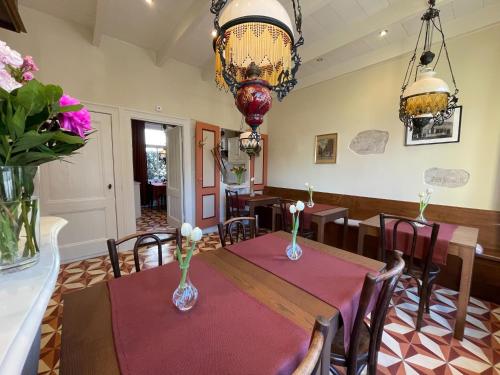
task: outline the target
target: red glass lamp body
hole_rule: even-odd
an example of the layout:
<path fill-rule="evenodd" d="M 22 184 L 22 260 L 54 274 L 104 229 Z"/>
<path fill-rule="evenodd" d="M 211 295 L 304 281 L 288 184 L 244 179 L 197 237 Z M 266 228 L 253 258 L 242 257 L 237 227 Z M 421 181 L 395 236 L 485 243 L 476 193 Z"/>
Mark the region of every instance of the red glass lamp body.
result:
<path fill-rule="evenodd" d="M 239 111 L 244 115 L 246 123 L 255 131 L 262 124 L 265 114 L 271 109 L 272 103 L 272 98 L 270 89 L 267 81 L 252 77 L 242 82 L 235 99 L 235 103 Z"/>

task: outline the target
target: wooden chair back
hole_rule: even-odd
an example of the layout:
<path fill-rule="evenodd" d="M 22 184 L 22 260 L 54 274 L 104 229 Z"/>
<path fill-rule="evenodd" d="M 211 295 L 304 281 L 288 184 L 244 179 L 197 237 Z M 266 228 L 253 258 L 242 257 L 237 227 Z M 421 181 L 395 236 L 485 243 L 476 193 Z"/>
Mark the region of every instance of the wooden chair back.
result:
<path fill-rule="evenodd" d="M 369 307 L 374 305 L 371 315 L 369 330 L 370 337 L 368 357 L 368 363 L 376 363 L 376 359 L 380 348 L 384 324 L 389 304 L 395 288 L 404 268 L 405 264 L 400 251 L 394 251 L 394 257 L 395 261 L 391 269 L 378 275 L 374 275 L 370 273 L 366 275 L 361 293 L 359 305 L 350 339 L 350 344 L 347 356 L 347 369 L 356 369 L 358 354 L 358 349 L 361 342 L 362 330 L 366 329 L 364 321 L 368 311 Z M 372 373 L 369 369 L 368 374 Z"/>
<path fill-rule="evenodd" d="M 423 275 L 428 275 L 431 265 L 440 225 L 436 223 L 431 224 L 402 217 L 383 214 L 380 215 L 380 235 L 379 260 L 386 262 L 388 249 L 387 244 L 387 237 L 386 228 L 387 220 L 395 220 L 392 235 L 392 249 L 402 250 L 405 256 L 407 266 L 406 269 L 406 273 L 414 276 L 416 247 L 418 236 L 418 229 L 416 223 L 417 223 L 424 227 L 430 227 L 432 230 L 429 245 L 425 254 L 421 261 L 423 271 Z M 398 234 L 398 228 L 400 224 L 404 224 L 408 225 L 412 228 L 411 241 L 409 252 L 401 248 L 397 242 Z"/>
<path fill-rule="evenodd" d="M 218 226 L 220 241 L 224 248 L 227 244 L 227 240 L 228 238 L 231 245 L 238 242 L 247 240 L 256 237 L 257 231 L 257 221 L 255 217 L 236 217 L 226 221 L 223 223 L 219 223 Z"/>
<path fill-rule="evenodd" d="M 318 373 L 318 371 L 320 364 L 320 359 L 321 355 L 329 329 L 329 325 L 328 321 L 324 318 L 320 316 L 316 318 L 315 324 L 313 330 L 309 347 L 308 351 L 303 359 L 292 375 L 309 375 Z"/>
<path fill-rule="evenodd" d="M 227 189 L 225 190 L 226 200 L 226 219 L 237 217 L 240 217 L 240 206 L 239 195 L 237 191 Z"/>
<path fill-rule="evenodd" d="M 280 199 L 281 218 L 282 226 L 282 230 L 291 233 L 292 225 L 292 216 L 289 211 L 290 206 L 296 204 L 296 201 L 288 199 Z M 303 211 L 299 217 L 299 231 L 298 233 L 301 237 L 304 233 L 303 216 Z"/>
<path fill-rule="evenodd" d="M 108 239 L 107 244 L 108 250 L 113 270 L 114 277 L 117 278 L 121 277 L 121 273 L 119 263 L 118 251 L 117 248 L 121 244 L 131 240 L 135 240 L 133 251 L 134 261 L 136 272 L 140 272 L 139 251 L 140 247 L 157 244 L 158 253 L 158 265 L 161 266 L 163 261 L 162 258 L 162 245 L 171 240 L 176 240 L 176 245 L 182 246 L 182 242 L 179 229 L 173 228 L 172 229 L 160 230 L 145 232 L 138 232 L 127 236 L 117 240 L 113 239 Z M 159 235 L 168 235 L 164 238 L 160 238 Z"/>

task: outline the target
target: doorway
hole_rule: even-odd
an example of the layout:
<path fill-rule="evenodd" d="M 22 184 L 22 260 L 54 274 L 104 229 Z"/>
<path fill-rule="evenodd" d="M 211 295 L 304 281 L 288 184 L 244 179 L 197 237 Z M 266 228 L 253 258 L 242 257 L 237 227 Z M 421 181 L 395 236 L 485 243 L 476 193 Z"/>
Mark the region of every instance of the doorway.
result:
<path fill-rule="evenodd" d="M 134 202 L 136 225 L 136 231 L 150 231 L 164 229 L 168 227 L 177 226 L 182 222 L 182 165 L 180 137 L 181 131 L 177 126 L 135 119 L 131 119 L 134 187 Z M 181 207 L 175 207 L 178 205 L 177 198 L 180 198 Z"/>

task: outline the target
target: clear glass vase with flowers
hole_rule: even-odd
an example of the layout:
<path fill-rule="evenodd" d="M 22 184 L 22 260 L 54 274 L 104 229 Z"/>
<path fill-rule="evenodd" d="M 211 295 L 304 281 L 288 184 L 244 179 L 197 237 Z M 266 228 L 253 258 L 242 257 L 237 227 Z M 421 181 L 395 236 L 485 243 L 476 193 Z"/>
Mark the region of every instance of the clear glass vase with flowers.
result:
<path fill-rule="evenodd" d="M 195 250 L 196 243 L 201 240 L 203 234 L 201 229 L 197 227 L 193 228 L 190 223 L 184 223 L 181 227 L 181 234 L 185 239 L 187 251 L 185 255 L 182 254 L 181 244 L 178 244 L 175 251 L 175 255 L 178 261 L 181 272 L 181 278 L 178 286 L 175 290 L 172 297 L 173 304 L 181 311 L 188 311 L 195 306 L 198 296 L 198 290 L 192 283 L 189 277 L 189 272 L 190 262 Z"/>
<path fill-rule="evenodd" d="M 302 201 L 297 201 L 296 205 L 292 204 L 289 207 L 289 211 L 291 215 L 292 226 L 291 227 L 292 240 L 290 244 L 286 248 L 286 253 L 288 258 L 295 261 L 299 259 L 302 255 L 302 249 L 297 242 L 297 237 L 299 229 L 300 223 L 300 213 L 304 210 L 305 206 Z"/>
<path fill-rule="evenodd" d="M 313 195 L 314 191 L 314 186 L 309 184 L 307 181 L 305 184 L 306 190 L 307 188 L 309 198 L 307 203 L 307 207 L 311 208 L 314 207 Z"/>
<path fill-rule="evenodd" d="M 45 85 L 35 79 L 35 74 L 39 69 L 31 56 L 23 57 L 0 40 L 0 230 L 0 272 L 9 272 L 28 267 L 36 263 L 39 256 L 39 200 L 36 192 L 39 166 L 44 163 L 62 159 L 71 155 L 86 144 L 87 138 L 91 131 L 90 113 L 75 99 L 64 94 L 61 87 L 49 84 Z"/>
<path fill-rule="evenodd" d="M 424 212 L 428 205 L 430 201 L 431 196 L 433 192 L 432 188 L 427 188 L 425 192 L 420 192 L 419 195 L 419 214 L 416 219 L 417 221 L 421 221 L 422 222 L 427 223 L 427 220 L 424 215 Z M 424 225 L 416 223 L 416 225 L 421 227 Z"/>

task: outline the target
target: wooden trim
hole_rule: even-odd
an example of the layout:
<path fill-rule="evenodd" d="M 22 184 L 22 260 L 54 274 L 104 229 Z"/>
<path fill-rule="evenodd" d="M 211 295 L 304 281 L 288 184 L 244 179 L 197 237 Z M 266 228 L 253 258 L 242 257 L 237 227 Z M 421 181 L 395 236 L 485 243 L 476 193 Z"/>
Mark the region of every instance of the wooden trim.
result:
<path fill-rule="evenodd" d="M 214 133 L 214 146 L 218 145 L 220 142 L 220 127 L 200 122 L 196 122 L 195 143 L 195 169 L 196 191 L 196 225 L 201 228 L 206 228 L 215 226 L 219 223 L 220 199 L 220 171 L 215 162 L 214 167 L 214 186 L 203 186 L 203 131 L 209 131 Z M 203 218 L 203 196 L 214 195 L 214 216 L 209 218 Z"/>
<path fill-rule="evenodd" d="M 497 253 L 500 248 L 500 211 L 476 209 L 451 206 L 439 205 L 430 203 L 426 211 L 426 217 L 431 220 L 441 221 L 466 226 L 478 228 L 479 232 L 478 242 L 487 250 L 484 254 Z M 411 202 L 367 197 L 320 192 L 314 192 L 314 202 L 334 205 L 348 208 L 350 217 L 359 220 L 365 220 L 381 213 L 410 217 L 417 216 L 418 210 L 418 202 Z M 265 194 L 292 199 L 306 199 L 308 195 L 305 190 L 290 189 L 286 188 L 268 186 L 265 189 Z"/>
<path fill-rule="evenodd" d="M 18 5 L 17 0 L 3 0 L 0 4 L 0 27 L 19 33 L 23 32 L 25 33 L 27 32 L 22 20 L 18 9 Z"/>

